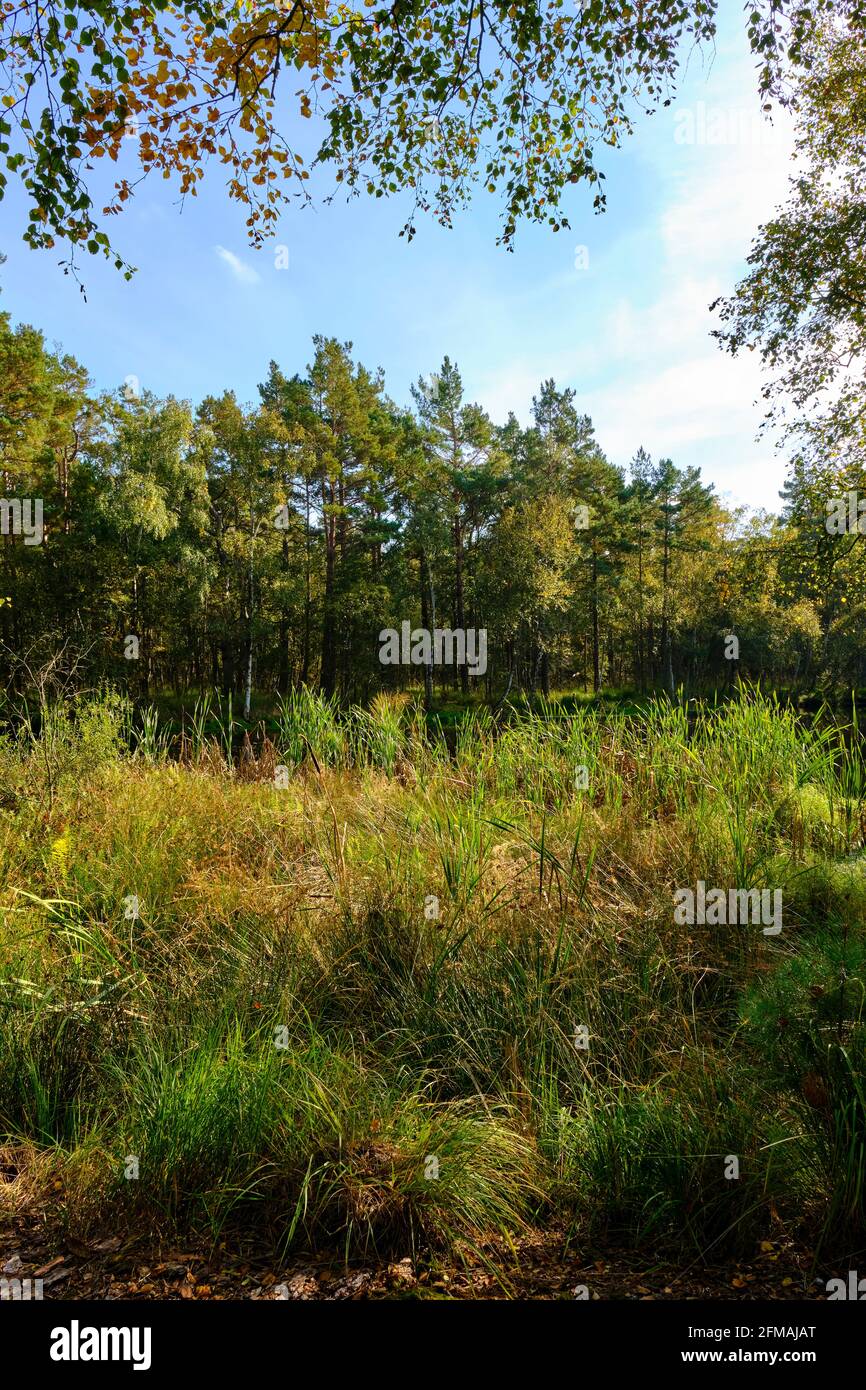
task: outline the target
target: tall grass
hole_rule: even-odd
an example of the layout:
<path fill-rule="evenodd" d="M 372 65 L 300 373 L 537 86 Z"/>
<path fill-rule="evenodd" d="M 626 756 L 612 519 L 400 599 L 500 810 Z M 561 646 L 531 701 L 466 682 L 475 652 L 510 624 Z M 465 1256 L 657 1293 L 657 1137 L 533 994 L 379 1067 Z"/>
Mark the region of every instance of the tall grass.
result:
<path fill-rule="evenodd" d="M 315 692 L 300 689 L 281 702 L 275 740 L 289 783 L 236 776 L 233 713 L 202 697 L 186 730 L 182 760 L 173 762 L 151 711 L 142 712 L 132 750 L 124 751 L 121 710 L 107 697 L 4 738 L 0 766 L 15 794 L 0 800 L 0 1142 L 44 1152 L 44 1180 L 62 1182 L 69 1226 L 88 1229 L 110 1220 L 223 1235 L 243 1226 L 283 1250 L 301 1243 L 381 1255 L 479 1248 L 547 1221 L 590 1242 L 626 1240 L 693 1259 L 744 1251 L 780 1229 L 828 1252 L 864 1238 L 866 878 L 862 813 L 864 770 L 857 726 L 809 725 L 759 691 L 714 707 L 659 700 L 636 716 L 589 706 L 470 712 L 449 746 L 414 704 L 382 697 L 371 709 L 344 712 Z M 672 893 L 699 880 L 722 886 L 784 888 L 784 933 L 770 940 L 755 926 L 675 926 Z"/>

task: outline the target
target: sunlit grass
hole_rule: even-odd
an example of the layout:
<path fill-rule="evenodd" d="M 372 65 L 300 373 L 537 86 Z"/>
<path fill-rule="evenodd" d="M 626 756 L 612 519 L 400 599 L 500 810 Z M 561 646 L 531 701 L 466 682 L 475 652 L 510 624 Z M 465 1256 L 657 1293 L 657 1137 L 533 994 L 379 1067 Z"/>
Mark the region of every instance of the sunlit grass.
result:
<path fill-rule="evenodd" d="M 866 879 L 863 835 L 866 788 L 858 731 L 820 719 L 806 728 L 791 710 L 756 693 L 712 708 L 658 701 L 637 714 L 585 703 L 469 712 L 448 742 L 413 701 L 382 697 L 371 709 L 346 712 L 306 690 L 284 700 L 273 737 L 239 750 L 232 711 L 200 702 L 180 740 L 169 739 L 150 710 L 133 720 L 117 701 L 100 699 L 46 725 L 47 746 L 34 724 L 0 743 L 0 1009 L 0 1141 L 45 1157 L 27 1168 L 34 1195 L 60 1179 L 72 1226 L 121 1221 L 218 1233 L 240 1222 L 283 1249 L 300 1242 L 392 1254 L 472 1245 L 549 1221 L 568 1232 L 702 1253 L 744 1249 L 778 1226 L 827 1246 L 864 1235 L 864 1026 Z M 672 893 L 699 880 L 725 886 L 783 888 L 784 933 L 769 940 L 754 926 L 675 926 Z"/>

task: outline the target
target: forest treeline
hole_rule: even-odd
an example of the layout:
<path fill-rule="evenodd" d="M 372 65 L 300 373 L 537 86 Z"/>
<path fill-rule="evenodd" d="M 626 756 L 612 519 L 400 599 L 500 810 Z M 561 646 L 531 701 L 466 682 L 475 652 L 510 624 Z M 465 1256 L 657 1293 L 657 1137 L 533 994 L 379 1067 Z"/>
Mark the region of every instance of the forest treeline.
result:
<path fill-rule="evenodd" d="M 448 359 L 412 388 L 413 408 L 400 408 L 389 398 L 383 376 L 353 360 L 351 344 L 317 336 L 308 368 L 291 375 L 272 361 L 252 405 L 241 404 L 232 391 L 192 404 L 149 394 L 132 377 L 114 394 L 94 394 L 83 365 L 47 347 L 40 332 L 0 314 L 0 452 L 3 499 L 43 499 L 42 543 L 26 545 L 5 514 L 0 553 L 0 672 L 6 684 L 20 684 L 24 667 L 67 642 L 90 679 L 123 680 L 135 695 L 213 686 L 229 691 L 282 690 L 304 683 L 351 700 L 425 681 L 428 696 L 453 690 L 654 687 L 706 690 L 746 677 L 797 688 L 866 681 L 862 645 L 863 587 L 860 536 L 829 536 L 824 521 L 829 477 L 801 462 L 792 471 L 780 516 L 729 509 L 695 467 L 637 449 L 627 471 L 610 463 L 573 391 L 544 380 L 533 401 L 531 422 L 496 424 L 465 396 L 458 367 Z M 487 629 L 488 665 L 483 677 L 463 668 L 381 665 L 379 632 L 407 621 L 416 626 Z"/>

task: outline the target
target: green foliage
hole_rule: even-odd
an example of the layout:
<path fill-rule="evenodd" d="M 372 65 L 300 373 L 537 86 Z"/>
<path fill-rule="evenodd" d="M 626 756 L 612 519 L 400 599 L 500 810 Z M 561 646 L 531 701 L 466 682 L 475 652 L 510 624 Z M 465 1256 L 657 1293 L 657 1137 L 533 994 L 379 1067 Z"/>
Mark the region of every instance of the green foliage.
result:
<path fill-rule="evenodd" d="M 866 217 L 866 165 L 863 136 L 866 111 L 866 35 L 862 7 L 845 0 L 814 7 L 811 23 L 798 29 L 797 68 L 787 98 L 795 112 L 798 165 L 790 179 L 788 200 L 758 232 L 748 259 L 749 271 L 732 296 L 720 302 L 723 327 L 715 335 L 729 352 L 758 348 L 771 375 L 764 392 L 771 404 L 769 418 L 781 422 L 796 439 L 810 477 L 836 478 L 825 498 L 845 490 L 845 477 L 862 479 L 864 456 L 862 375 L 858 366 L 864 348 L 864 277 L 866 273 L 863 230 Z"/>
<path fill-rule="evenodd" d="M 573 391 L 542 382 L 527 429 L 512 418 L 500 428 L 464 396 L 458 367 L 446 357 L 438 373 L 414 387 L 415 415 L 392 405 L 381 377 L 352 360 L 351 345 L 317 336 L 307 375 L 288 377 L 272 362 L 255 408 L 241 406 L 230 392 L 191 406 L 136 393 L 90 399 L 78 365 L 47 353 L 38 335 L 2 320 L 0 342 L 10 373 L 0 392 L 9 419 L 12 496 L 43 499 L 45 535 L 30 547 L 14 536 L 0 550 L 0 673 L 18 690 L 32 688 L 35 671 L 63 651 L 79 682 L 115 681 L 145 706 L 168 688 L 182 694 L 185 712 L 216 690 L 248 727 L 257 696 L 319 686 L 327 699 L 367 704 L 378 690 L 393 695 L 423 685 L 425 706 L 480 690 L 493 701 L 570 685 L 599 691 L 603 685 L 703 689 L 733 686 L 737 674 L 799 689 L 866 680 L 855 628 L 866 593 L 860 547 L 827 532 L 815 514 L 837 474 L 794 469 L 783 520 L 730 514 L 696 472 L 637 451 L 628 478 L 605 458 L 588 417 L 577 414 Z M 382 666 L 380 633 L 414 627 L 485 630 L 488 670 L 477 677 L 466 666 Z M 725 659 L 728 635 L 740 642 L 737 659 Z"/>

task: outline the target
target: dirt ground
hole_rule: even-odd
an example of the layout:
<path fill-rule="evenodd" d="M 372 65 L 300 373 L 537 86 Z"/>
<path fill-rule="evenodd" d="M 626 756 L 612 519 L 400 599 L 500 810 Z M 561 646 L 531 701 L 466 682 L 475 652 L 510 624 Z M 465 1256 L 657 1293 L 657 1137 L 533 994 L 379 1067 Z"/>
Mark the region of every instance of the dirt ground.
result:
<path fill-rule="evenodd" d="M 35 1213 L 0 1219 L 0 1273 L 8 1278 L 42 1278 L 44 1299 L 60 1300 L 229 1300 L 284 1299 L 321 1300 L 409 1298 L 482 1299 L 782 1300 L 825 1299 L 824 1280 L 840 1271 L 815 1269 L 811 1255 L 782 1241 L 764 1241 L 748 1261 L 715 1265 L 696 1261 L 690 1267 L 649 1260 L 645 1251 L 567 1249 L 560 1233 L 537 1234 L 520 1242 L 513 1254 L 492 1251 L 414 1266 L 409 1258 L 396 1263 L 357 1262 L 347 1267 L 330 1257 L 294 1256 L 283 1266 L 254 1249 L 226 1241 L 214 1247 L 167 1246 L 139 1237 L 126 1241 L 118 1235 L 86 1243 L 64 1234 L 60 1225 Z"/>

